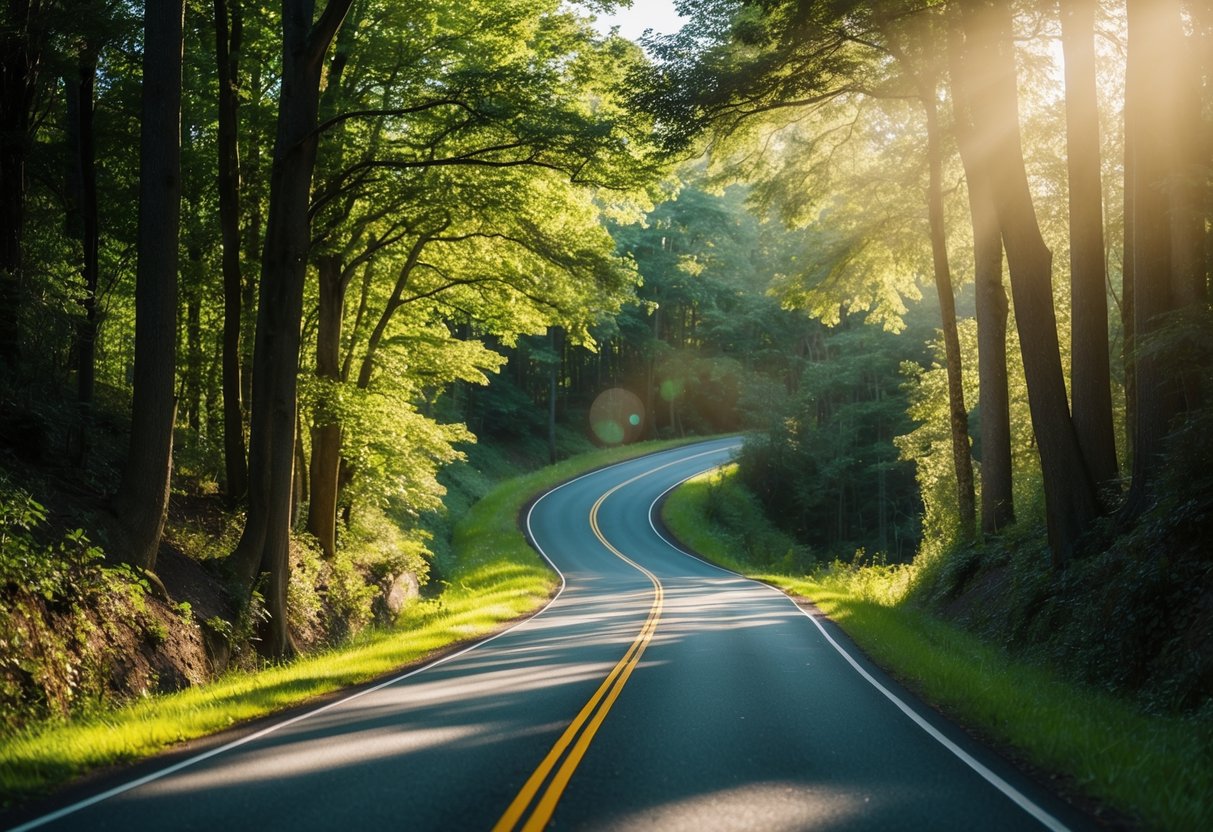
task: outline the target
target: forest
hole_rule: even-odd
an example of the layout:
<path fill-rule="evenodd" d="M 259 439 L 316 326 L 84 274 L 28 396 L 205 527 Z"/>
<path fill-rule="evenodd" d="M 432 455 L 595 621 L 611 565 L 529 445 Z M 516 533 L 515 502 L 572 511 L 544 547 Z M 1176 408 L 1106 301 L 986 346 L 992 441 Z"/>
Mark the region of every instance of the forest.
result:
<path fill-rule="evenodd" d="M 279 5 L 236 0 L 3 0 L 0 42 L 0 721 L 7 730 L 336 646 L 367 628 L 391 626 L 405 596 L 440 592 L 449 571 L 451 527 L 485 478 L 546 464 L 597 445 L 744 432 L 736 479 L 793 543 L 768 561 L 800 573 L 847 564 L 913 565 L 920 597 L 1008 648 L 1034 651 L 1075 677 L 1138 697 L 1152 710 L 1209 715 L 1213 683 L 1213 326 L 1208 299 L 1213 263 L 1213 5 L 1204 0 L 902 1 L 677 0 L 684 28 L 631 41 L 593 24 L 614 0 L 283 0 Z M 639 404 L 630 422 L 614 402 L 626 394 Z"/>

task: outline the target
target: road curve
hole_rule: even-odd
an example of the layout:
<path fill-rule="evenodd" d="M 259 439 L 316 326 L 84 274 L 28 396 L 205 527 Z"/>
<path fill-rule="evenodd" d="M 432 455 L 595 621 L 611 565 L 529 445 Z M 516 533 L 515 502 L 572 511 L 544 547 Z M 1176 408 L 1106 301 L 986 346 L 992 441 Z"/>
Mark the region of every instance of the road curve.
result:
<path fill-rule="evenodd" d="M 651 520 L 655 504 L 677 482 L 728 461 L 738 442 L 727 438 L 663 452 L 588 474 L 544 495 L 526 516 L 532 541 L 564 578 L 561 593 L 541 614 L 485 642 L 320 708 L 300 712 L 197 754 L 178 753 L 138 766 L 129 780 L 107 780 L 74 801 L 15 829 L 162 830 L 460 829 L 779 830 L 815 829 L 996 830 L 1087 828 L 1087 821 L 926 708 L 863 659 L 831 624 L 804 612 L 780 593 L 697 560 L 664 540 Z"/>

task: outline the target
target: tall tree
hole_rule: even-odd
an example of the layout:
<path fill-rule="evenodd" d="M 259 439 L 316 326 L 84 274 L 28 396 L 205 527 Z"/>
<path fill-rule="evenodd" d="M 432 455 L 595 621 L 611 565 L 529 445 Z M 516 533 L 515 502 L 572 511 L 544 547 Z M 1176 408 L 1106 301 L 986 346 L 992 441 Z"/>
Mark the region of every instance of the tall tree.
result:
<path fill-rule="evenodd" d="M 1132 515 L 1145 507 L 1149 490 L 1158 473 L 1163 440 L 1183 406 L 1181 390 L 1184 369 L 1177 362 L 1173 344 L 1161 333 L 1170 313 L 1199 302 L 1204 294 L 1205 276 L 1201 236 L 1193 231 L 1190 160 L 1196 126 L 1189 111 L 1193 97 L 1186 88 L 1190 82 L 1179 0 L 1131 1 L 1127 3 L 1128 41 L 1125 102 L 1126 195 L 1126 245 L 1132 254 L 1133 342 L 1131 361 L 1135 387 L 1132 478 L 1126 509 Z"/>
<path fill-rule="evenodd" d="M 1114 483 L 1118 474 L 1112 414 L 1104 236 L 1103 225 L 1100 136 L 1094 43 L 1095 0 L 1061 0 L 1062 37 L 1065 71 L 1071 287 L 1071 391 L 1074 428 L 1092 479 L 1100 489 Z"/>
<path fill-rule="evenodd" d="M 889 97 L 911 96 L 921 104 L 926 122 L 928 181 L 925 190 L 933 275 L 940 304 L 940 323 L 947 346 L 951 437 L 960 535 L 966 537 L 972 533 L 975 511 L 974 481 L 961 376 L 960 354 L 942 200 L 942 133 L 938 117 L 938 59 L 933 32 L 934 12 L 915 0 L 893 4 L 780 2 L 693 0 L 685 5 L 699 17 L 676 35 L 654 41 L 655 51 L 662 64 L 655 80 L 640 85 L 642 101 L 659 113 L 670 144 L 679 148 L 692 142 L 697 131 L 708 131 L 714 138 L 745 134 L 752 122 L 784 109 L 812 112 L 828 101 L 856 96 Z"/>
<path fill-rule="evenodd" d="M 219 221 L 222 244 L 223 302 L 222 371 L 225 489 L 229 499 L 241 499 L 246 492 L 248 475 L 243 422 L 241 362 L 242 300 L 244 288 L 240 256 L 240 163 L 238 138 L 239 64 L 243 40 L 242 0 L 214 0 L 216 63 L 219 84 L 218 115 L 218 173 Z"/>
<path fill-rule="evenodd" d="M 335 43 L 320 104 L 322 143 L 316 171 L 313 248 L 319 282 L 315 411 L 313 415 L 308 526 L 327 555 L 335 553 L 337 501 L 354 468 L 341 464 L 344 433 L 338 400 L 347 393 L 340 357 L 347 291 L 357 270 L 372 260 L 399 266 L 395 287 L 370 335 L 356 387 L 367 390 L 376 353 L 397 311 L 456 302 L 460 317 L 502 337 L 513 338 L 516 313 L 502 313 L 504 297 L 532 318 L 525 326 L 580 318 L 610 303 L 621 286 L 608 235 L 552 226 L 578 215 L 593 229 L 597 220 L 584 214 L 589 186 L 600 184 L 622 191 L 638 187 L 650 174 L 644 138 L 613 105 L 614 94 L 601 86 L 622 57 L 616 41 L 603 44 L 588 36 L 584 25 L 552 3 L 495 4 L 491 15 L 460 7 L 433 29 L 412 29 L 388 7 L 357 2 Z M 371 13 L 380 21 L 375 31 L 361 36 L 357 51 L 350 33 L 358 20 Z M 569 303 L 563 280 L 584 277 L 586 290 Z M 475 250 L 492 252 L 493 268 L 483 269 Z M 497 37 L 515 44 L 503 52 L 490 46 Z M 462 23 L 464 14 L 479 19 L 472 29 Z M 535 202 L 519 205 L 527 192 L 536 194 Z M 445 57 L 437 66 L 427 57 L 438 52 Z M 468 250 L 466 263 L 450 252 Z M 530 261 L 523 269 L 514 266 L 521 257 Z"/>
<path fill-rule="evenodd" d="M 353 0 L 327 0 L 319 16 L 313 19 L 314 4 L 308 0 L 282 0 L 282 73 L 267 222 L 261 266 L 260 293 L 254 349 L 249 459 L 250 478 L 247 522 L 231 560 L 236 573 L 251 582 L 259 573 L 269 576 L 262 590 L 269 616 L 261 648 L 272 657 L 286 657 L 296 652 L 285 615 L 290 571 L 289 554 L 302 305 L 310 239 L 310 194 L 317 149 L 317 121 L 323 59 Z"/>
<path fill-rule="evenodd" d="M 172 465 L 172 444 L 176 405 L 174 396 L 180 199 L 181 106 L 184 0 L 149 3 L 145 11 L 141 125 L 135 356 L 130 447 L 121 483 L 114 499 L 114 509 L 130 540 L 127 555 L 133 564 L 152 571 L 167 512 Z"/>
<path fill-rule="evenodd" d="M 22 272 L 26 190 L 26 166 L 33 139 L 37 101 L 44 82 L 42 75 L 49 34 L 48 15 L 55 4 L 50 0 L 6 0 L 3 23 L 0 27 L 0 365 L 13 369 L 20 356 L 19 321 L 24 280 Z"/>
<path fill-rule="evenodd" d="M 86 464 L 91 437 L 92 409 L 95 391 L 99 277 L 99 223 L 95 127 L 95 86 L 97 71 L 97 47 L 86 39 L 80 46 L 75 69 L 65 79 L 68 130 L 71 159 L 69 166 L 69 199 L 71 223 L 81 245 L 82 313 L 76 324 L 75 339 L 77 383 L 78 419 L 72 449 L 73 462 L 80 467 Z"/>
<path fill-rule="evenodd" d="M 970 89 L 970 70 L 965 65 L 959 19 L 953 14 L 948 41 L 954 129 L 965 172 L 972 227 L 978 355 L 982 496 L 981 527 L 983 534 L 993 534 L 1014 521 L 1013 475 L 1006 346 L 1008 303 L 1003 283 L 1003 251 L 996 206 L 987 173 L 989 163 L 985 157 L 990 145 L 979 137 L 973 121 L 973 95 Z"/>
<path fill-rule="evenodd" d="M 961 354 L 956 319 L 955 296 L 947 247 L 943 193 L 943 131 L 939 116 L 939 86 L 937 14 L 920 12 L 912 18 L 907 40 L 929 56 L 926 60 L 911 54 L 908 46 L 902 44 L 905 21 L 880 17 L 876 19 L 889 51 L 911 83 L 925 116 L 927 163 L 928 167 L 927 206 L 934 282 L 940 307 L 941 330 L 943 334 L 948 385 L 951 445 L 957 490 L 957 512 L 961 539 L 972 537 L 975 520 L 975 489 L 969 437 L 968 414 L 965 404 L 962 380 Z"/>
<path fill-rule="evenodd" d="M 973 120 L 985 129 L 989 150 L 984 160 L 1010 272 L 1016 323 L 1019 333 L 1033 427 L 1041 462 L 1049 542 L 1055 567 L 1064 565 L 1075 552 L 1079 539 L 1098 512 L 1096 493 L 1079 445 L 1068 406 L 1052 292 L 1052 254 L 1043 239 L 1030 192 L 1020 137 L 1017 84 L 1010 9 L 1004 4 L 987 0 L 962 0 L 965 62 L 971 68 Z"/>

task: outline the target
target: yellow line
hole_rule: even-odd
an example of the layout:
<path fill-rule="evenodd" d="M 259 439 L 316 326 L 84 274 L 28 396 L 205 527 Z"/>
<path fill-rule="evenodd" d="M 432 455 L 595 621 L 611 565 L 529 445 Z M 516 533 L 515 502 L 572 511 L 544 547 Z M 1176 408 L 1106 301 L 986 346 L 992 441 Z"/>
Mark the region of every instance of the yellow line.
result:
<path fill-rule="evenodd" d="M 643 473 L 613 487 L 601 495 L 591 509 L 589 518 L 592 531 L 599 541 L 612 553 L 647 576 L 655 587 L 654 600 L 644 626 L 625 654 L 563 733 L 523 786 L 503 815 L 493 827 L 493 832 L 504 832 L 515 828 L 552 770 L 573 741 L 576 741 L 548 786 L 523 828 L 523 832 L 541 829 L 547 824 L 564 790 L 596 733 L 643 654 L 660 620 L 664 597 L 663 587 L 655 575 L 622 553 L 605 538 L 598 524 L 598 511 L 608 497 L 624 487 L 661 469 L 685 460 L 675 461 Z"/>
<path fill-rule="evenodd" d="M 660 611 L 659 607 L 663 600 L 663 588 L 657 583 L 657 596 L 655 600 L 658 615 L 652 618 L 652 625 L 643 631 L 639 648 L 620 676 L 600 708 L 579 738 L 552 780 L 524 827 L 522 832 L 532 832 L 543 829 L 550 819 L 563 792 L 600 726 L 640 659 L 655 630 Z"/>

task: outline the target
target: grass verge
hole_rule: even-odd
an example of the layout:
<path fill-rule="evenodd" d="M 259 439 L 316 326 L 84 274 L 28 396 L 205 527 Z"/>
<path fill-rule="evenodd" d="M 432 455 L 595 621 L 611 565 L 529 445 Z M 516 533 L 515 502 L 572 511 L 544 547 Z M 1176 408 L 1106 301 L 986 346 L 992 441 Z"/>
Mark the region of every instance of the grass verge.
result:
<path fill-rule="evenodd" d="M 0 804 L 8 806 L 32 797 L 94 769 L 147 757 L 178 743 L 212 734 L 237 724 L 307 702 L 316 697 L 381 677 L 458 643 L 473 640 L 542 606 L 558 585 L 556 577 L 527 544 L 516 523 L 519 512 L 531 498 L 566 479 L 604 465 L 677 445 L 679 441 L 645 443 L 583 454 L 547 468 L 503 482 L 472 507 L 454 529 L 453 567 L 442 592 L 432 599 L 419 600 L 405 610 L 393 627 L 369 630 L 342 647 L 252 673 L 232 673 L 206 685 L 166 695 L 148 697 L 121 708 L 67 721 L 46 722 L 0 739 Z"/>
<path fill-rule="evenodd" d="M 671 494 L 662 512 L 668 528 L 687 546 L 720 565 L 774 585 L 792 595 L 808 598 L 846 631 L 869 656 L 926 699 L 997 742 L 1012 746 L 1035 766 L 1068 775 L 1084 792 L 1153 828 L 1173 830 L 1213 829 L 1213 746 L 1207 718 L 1152 716 L 1124 701 L 1066 681 L 1046 669 L 1012 659 L 1001 650 L 903 601 L 911 567 L 833 565 L 806 576 L 762 568 L 771 558 L 759 552 L 756 565 L 735 543 L 755 529 L 737 527 L 735 507 L 750 497 L 734 483 L 727 469 L 692 480 Z M 760 511 L 741 522 L 770 530 Z"/>

